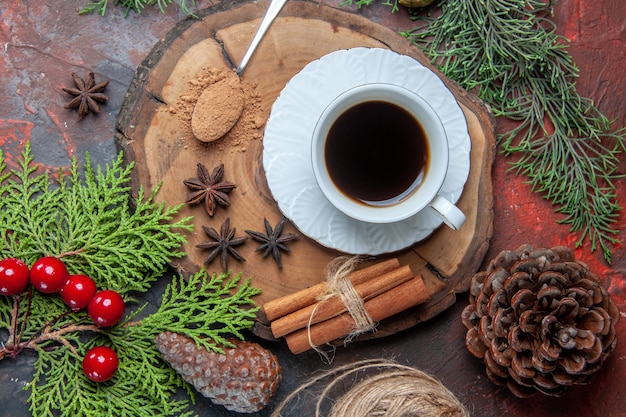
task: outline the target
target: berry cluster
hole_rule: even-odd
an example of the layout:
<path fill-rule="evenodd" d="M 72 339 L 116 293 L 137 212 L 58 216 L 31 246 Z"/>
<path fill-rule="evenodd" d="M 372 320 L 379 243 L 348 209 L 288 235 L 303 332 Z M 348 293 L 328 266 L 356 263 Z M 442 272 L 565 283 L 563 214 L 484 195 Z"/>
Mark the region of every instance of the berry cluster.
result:
<path fill-rule="evenodd" d="M 94 324 L 100 327 L 111 327 L 118 323 L 124 315 L 125 305 L 122 297 L 115 291 L 106 289 L 98 291 L 97 286 L 93 279 L 86 275 L 80 274 L 69 274 L 65 265 L 60 259 L 53 257 L 41 257 L 30 268 L 21 260 L 14 258 L 7 258 L 0 260 L 0 295 L 9 296 L 19 295 L 28 289 L 29 284 L 40 293 L 53 294 L 58 293 L 71 310 L 75 312 L 87 308 L 87 312 Z M 83 361 L 83 370 L 88 378 L 96 382 L 104 382 L 113 377 L 118 367 L 118 358 L 114 350 L 105 346 L 96 346 L 87 352 Z"/>

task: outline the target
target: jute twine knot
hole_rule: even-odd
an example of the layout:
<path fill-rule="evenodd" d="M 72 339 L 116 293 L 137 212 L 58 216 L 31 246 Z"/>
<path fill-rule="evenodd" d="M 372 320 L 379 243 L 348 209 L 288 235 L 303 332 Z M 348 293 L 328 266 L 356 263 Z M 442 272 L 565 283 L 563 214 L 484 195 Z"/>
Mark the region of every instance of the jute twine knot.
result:
<path fill-rule="evenodd" d="M 345 344 L 349 343 L 359 335 L 366 332 L 375 330 L 376 324 L 366 309 L 364 301 L 359 295 L 349 278 L 350 273 L 353 272 L 360 261 L 359 257 L 341 256 L 331 261 L 327 267 L 327 282 L 326 291 L 317 297 L 317 301 L 320 302 L 333 297 L 339 297 L 346 308 L 347 312 L 353 319 L 355 323 L 354 328 L 344 339 Z M 317 306 L 311 313 L 309 322 L 307 329 L 309 332 L 309 345 L 327 359 L 328 363 L 332 361 L 328 355 L 313 344 L 310 335 L 310 327 L 317 309 Z"/>
<path fill-rule="evenodd" d="M 322 392 L 316 404 L 315 417 L 323 416 L 322 404 L 345 378 L 360 372 L 377 368 L 379 373 L 364 378 L 333 402 L 332 407 L 326 417 L 345 417 L 349 416 L 372 417 L 470 417 L 468 413 L 461 402 L 437 379 L 417 369 L 382 359 L 380 360 L 367 360 L 343 366 L 329 371 L 315 377 L 301 386 L 284 400 L 272 414 L 272 417 L 281 417 L 283 409 L 301 393 L 317 383 L 327 378 L 334 378 Z"/>

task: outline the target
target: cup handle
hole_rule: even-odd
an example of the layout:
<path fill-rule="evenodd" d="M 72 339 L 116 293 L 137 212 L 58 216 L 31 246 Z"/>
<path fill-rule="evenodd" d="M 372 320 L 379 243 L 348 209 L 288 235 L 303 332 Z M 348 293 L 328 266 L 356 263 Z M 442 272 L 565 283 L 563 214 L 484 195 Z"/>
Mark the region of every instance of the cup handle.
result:
<path fill-rule="evenodd" d="M 454 230 L 458 230 L 465 222 L 466 218 L 462 211 L 449 201 L 443 197 L 437 195 L 429 204 L 430 207 L 434 209 L 436 214 L 440 217 L 447 226 Z"/>

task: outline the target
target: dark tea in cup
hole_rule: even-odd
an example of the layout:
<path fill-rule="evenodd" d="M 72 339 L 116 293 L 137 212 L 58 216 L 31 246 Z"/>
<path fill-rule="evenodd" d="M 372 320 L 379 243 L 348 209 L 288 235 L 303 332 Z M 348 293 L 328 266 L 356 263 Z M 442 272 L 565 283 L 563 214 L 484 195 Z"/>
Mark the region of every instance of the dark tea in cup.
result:
<path fill-rule="evenodd" d="M 427 207 L 431 208 L 452 228 L 459 228 L 465 220 L 463 213 L 453 204 L 438 194 L 447 174 L 449 153 L 447 137 L 439 116 L 425 100 L 414 92 L 397 85 L 382 83 L 371 83 L 354 87 L 339 94 L 323 111 L 315 127 L 311 142 L 311 159 L 314 175 L 322 193 L 334 207 L 353 219 L 373 223 L 389 223 L 403 220 L 416 214 Z"/>
<path fill-rule="evenodd" d="M 335 184 L 346 196 L 366 204 L 378 205 L 393 204 L 407 197 L 421 182 L 428 167 L 429 150 L 424 129 L 418 120 L 405 109 L 391 102 L 374 100 L 359 103 L 349 108 L 339 115 L 329 129 L 324 149 L 324 155 L 329 176 Z"/>

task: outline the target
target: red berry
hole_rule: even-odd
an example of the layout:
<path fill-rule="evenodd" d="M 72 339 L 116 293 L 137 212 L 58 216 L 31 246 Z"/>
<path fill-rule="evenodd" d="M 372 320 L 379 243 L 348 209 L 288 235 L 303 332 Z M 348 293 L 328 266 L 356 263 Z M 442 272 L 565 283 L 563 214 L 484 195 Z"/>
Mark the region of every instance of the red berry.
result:
<path fill-rule="evenodd" d="M 0 261 L 0 294 L 9 296 L 20 294 L 27 289 L 29 281 L 29 270 L 27 265 L 18 259 L 12 258 L 7 258 Z"/>
<path fill-rule="evenodd" d="M 69 307 L 74 311 L 78 311 L 86 307 L 97 292 L 97 287 L 95 282 L 89 276 L 81 274 L 77 274 L 75 275 L 70 275 L 60 291 L 60 296 Z"/>
<path fill-rule="evenodd" d="M 97 293 L 90 301 L 88 307 L 88 313 L 94 323 L 99 326 L 104 327 L 109 327 L 118 323 L 123 317 L 125 309 L 125 305 L 121 296 L 116 292 L 112 290 L 104 290 Z"/>
<path fill-rule="evenodd" d="M 31 268 L 30 273 L 30 278 L 33 285 L 36 289 L 43 293 L 58 293 L 67 280 L 68 276 L 68 272 L 63 262 L 57 258 L 51 257 L 43 257 L 36 261 Z"/>
<path fill-rule="evenodd" d="M 95 382 L 103 382 L 112 378 L 118 369 L 119 362 L 116 352 L 111 348 L 104 346 L 96 346 L 88 351 L 85 356 L 82 363 L 83 370 L 87 378 Z"/>

